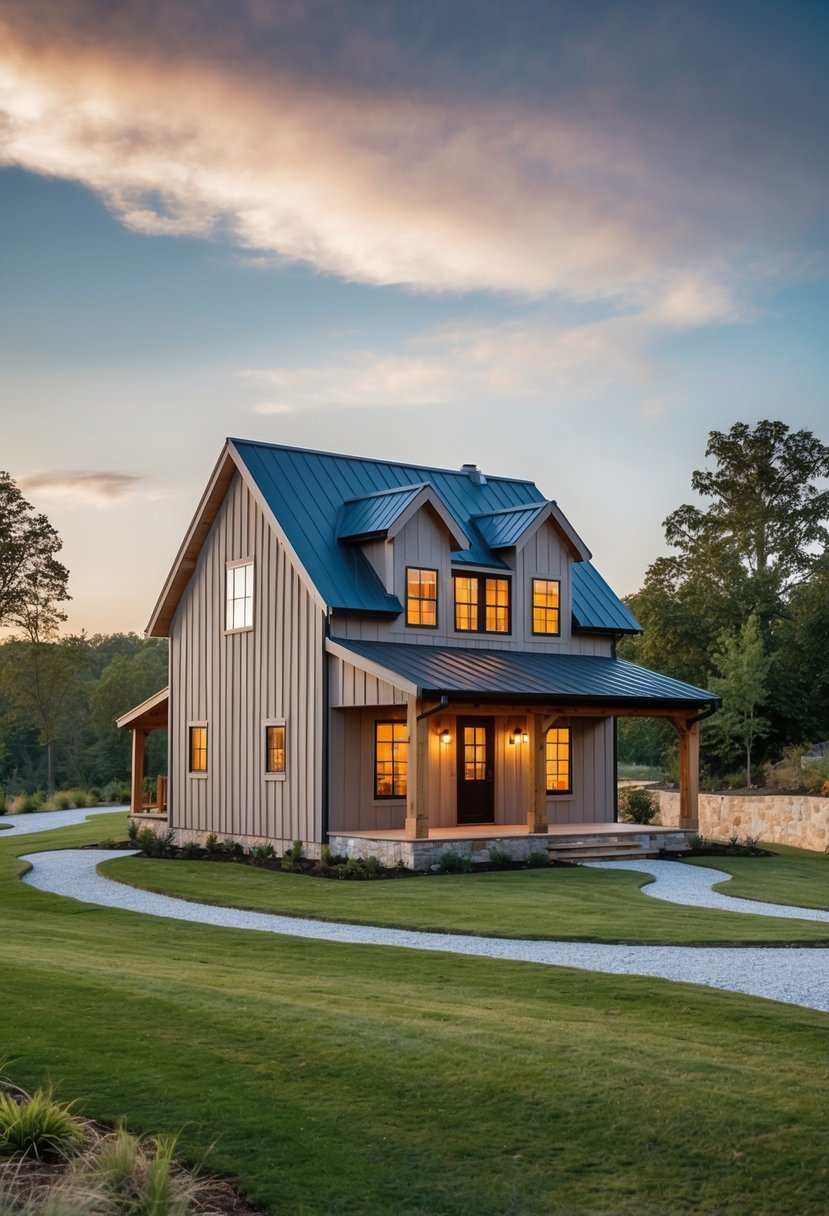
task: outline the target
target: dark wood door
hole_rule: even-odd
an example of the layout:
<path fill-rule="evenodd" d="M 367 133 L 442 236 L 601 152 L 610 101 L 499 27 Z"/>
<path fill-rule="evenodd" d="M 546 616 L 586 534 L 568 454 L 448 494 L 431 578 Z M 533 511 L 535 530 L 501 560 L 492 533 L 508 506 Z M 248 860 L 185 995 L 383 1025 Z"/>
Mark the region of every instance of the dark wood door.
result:
<path fill-rule="evenodd" d="M 494 823 L 494 720 L 490 718 L 457 718 L 457 824 Z"/>

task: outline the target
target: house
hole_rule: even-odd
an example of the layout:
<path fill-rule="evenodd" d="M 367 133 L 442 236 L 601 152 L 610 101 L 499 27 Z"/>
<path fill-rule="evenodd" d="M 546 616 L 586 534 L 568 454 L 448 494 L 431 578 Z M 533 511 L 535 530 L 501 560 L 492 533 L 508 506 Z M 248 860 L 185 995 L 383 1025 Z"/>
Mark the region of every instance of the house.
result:
<path fill-rule="evenodd" d="M 696 828 L 699 721 L 719 704 L 714 694 L 620 660 L 615 654 L 616 641 L 640 627 L 592 565 L 590 552 L 562 511 L 529 481 L 487 475 L 472 464 L 452 471 L 232 439 L 226 443 L 152 614 L 147 634 L 170 639 L 169 687 L 118 720 L 133 733 L 133 814 L 141 813 L 144 738 L 149 730 L 169 725 L 168 820 L 180 839 L 204 840 L 208 833 L 285 848 L 298 838 L 312 855 L 328 840 L 334 850 L 423 864 L 449 840 L 478 851 L 494 840 L 518 857 L 545 846 L 550 836 L 615 835 L 615 720 L 622 715 L 667 717 L 680 737 L 682 829 Z"/>

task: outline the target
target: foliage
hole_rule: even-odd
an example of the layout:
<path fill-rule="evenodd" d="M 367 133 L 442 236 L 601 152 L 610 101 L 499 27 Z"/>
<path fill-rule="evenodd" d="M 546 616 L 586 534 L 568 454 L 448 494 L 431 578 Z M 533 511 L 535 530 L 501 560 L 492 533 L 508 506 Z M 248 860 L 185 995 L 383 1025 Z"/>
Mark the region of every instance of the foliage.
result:
<path fill-rule="evenodd" d="M 208 857 L 216 857 L 221 851 L 221 846 L 219 842 L 217 834 L 214 832 L 210 832 L 206 838 L 205 843 L 205 849 Z"/>
<path fill-rule="evenodd" d="M 438 862 L 439 868 L 442 873 L 460 874 L 472 872 L 472 864 L 471 859 L 467 856 L 462 856 L 450 850 L 442 852 Z"/>
<path fill-rule="evenodd" d="M 131 816 L 128 820 L 126 829 L 128 839 L 131 844 L 138 845 L 139 825 L 138 820 Z"/>
<path fill-rule="evenodd" d="M 623 788 L 618 791 L 618 807 L 620 819 L 624 822 L 639 824 L 648 824 L 652 823 L 657 814 L 659 807 L 658 801 L 650 791 L 644 788 L 631 786 Z"/>
<path fill-rule="evenodd" d="M 164 831 L 156 831 L 150 827 L 145 827 L 138 832 L 136 843 L 146 857 L 163 858 L 170 857 L 173 851 L 174 833 L 171 828 Z"/>
<path fill-rule="evenodd" d="M 489 865 L 496 866 L 509 867 L 514 864 L 514 860 L 511 854 L 506 851 L 495 847 L 488 849 L 489 857 Z"/>
<path fill-rule="evenodd" d="M 343 879 L 364 880 L 380 878 L 382 868 L 377 857 L 361 858 L 357 857 L 350 857 L 344 862 L 336 862 L 332 867 L 337 877 Z"/>
<path fill-rule="evenodd" d="M 72 1112 L 70 1106 L 55 1100 L 51 1087 L 37 1089 L 32 1095 L 14 1093 L 9 1090 L 0 1091 L 0 1149 L 42 1159 L 68 1156 L 79 1148 L 83 1141 L 83 1124 Z"/>
<path fill-rule="evenodd" d="M 24 497 L 8 473 L 0 471 L 0 625 L 19 629 L 32 642 L 44 641 L 54 635 L 67 616 L 58 606 L 68 599 L 68 570 L 56 559 L 63 543 L 44 514 L 37 514 Z"/>
<path fill-rule="evenodd" d="M 243 844 L 231 837 L 225 837 L 221 843 L 221 851 L 225 853 L 231 860 L 242 862 L 245 858 L 245 849 Z"/>
<path fill-rule="evenodd" d="M 529 854 L 526 865 L 530 868 L 539 868 L 546 867 L 549 862 L 548 856 L 546 852 L 534 851 Z"/>
<path fill-rule="evenodd" d="M 751 788 L 751 763 L 752 749 L 756 740 L 768 732 L 770 722 L 759 712 L 765 701 L 770 661 L 766 653 L 757 615 L 751 614 L 736 634 L 723 633 L 720 638 L 720 649 L 713 657 L 719 675 L 709 680 L 712 690 L 722 697 L 722 705 L 718 713 L 710 720 L 709 731 L 715 741 L 715 746 L 721 755 L 731 756 L 735 742 L 743 746 L 746 762 L 746 785 Z"/>
<path fill-rule="evenodd" d="M 800 793 L 813 796 L 826 796 L 827 791 L 824 787 L 829 780 L 829 758 L 803 764 L 802 760 L 805 748 L 788 748 L 779 764 L 765 766 L 765 782 L 771 787 L 785 793 Z"/>
<path fill-rule="evenodd" d="M 252 864 L 257 865 L 265 865 L 270 861 L 274 859 L 276 855 L 273 845 L 269 843 L 251 845 L 249 852 L 249 857 Z"/>
<path fill-rule="evenodd" d="M 293 870 L 295 866 L 299 864 L 302 858 L 303 852 L 303 842 L 300 840 L 295 840 L 292 845 L 283 856 L 281 864 L 283 871 L 289 872 Z"/>

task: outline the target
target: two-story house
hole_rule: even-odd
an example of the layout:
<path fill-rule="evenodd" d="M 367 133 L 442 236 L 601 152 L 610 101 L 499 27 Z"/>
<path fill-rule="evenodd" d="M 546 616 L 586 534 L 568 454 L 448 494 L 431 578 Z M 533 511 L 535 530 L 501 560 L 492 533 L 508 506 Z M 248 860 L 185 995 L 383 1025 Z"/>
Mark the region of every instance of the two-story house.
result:
<path fill-rule="evenodd" d="M 453 471 L 228 439 L 156 606 L 146 632 L 170 640 L 169 688 L 118 720 L 134 737 L 134 811 L 140 810 L 144 734 L 163 724 L 169 727 L 168 816 L 180 839 L 201 839 L 212 832 L 248 843 L 267 840 L 282 848 L 299 838 L 311 854 L 329 839 L 335 850 L 427 861 L 432 843 L 498 841 L 522 856 L 552 830 L 608 831 L 615 822 L 615 718 L 628 715 L 666 717 L 678 731 L 682 777 L 682 828 L 696 827 L 698 721 L 717 706 L 715 695 L 615 658 L 615 643 L 640 627 L 591 564 L 589 550 L 559 508 L 528 481 L 487 475 L 471 464 Z"/>

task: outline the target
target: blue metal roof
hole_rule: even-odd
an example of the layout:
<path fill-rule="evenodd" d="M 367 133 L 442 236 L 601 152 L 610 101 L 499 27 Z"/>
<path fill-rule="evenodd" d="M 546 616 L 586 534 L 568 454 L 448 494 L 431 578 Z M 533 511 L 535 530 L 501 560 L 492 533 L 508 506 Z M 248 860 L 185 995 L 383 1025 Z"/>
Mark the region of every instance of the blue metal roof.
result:
<path fill-rule="evenodd" d="M 511 696 L 569 704 L 605 702 L 636 707 L 697 707 L 720 699 L 713 693 L 616 658 L 592 656 L 426 646 L 397 643 L 360 642 L 331 639 L 334 644 L 353 654 L 357 667 L 361 658 L 418 687 L 419 695 L 494 698 Z"/>
<path fill-rule="evenodd" d="M 438 469 L 234 439 L 233 446 L 324 601 L 331 609 L 396 615 L 403 610 L 398 597 L 388 594 L 359 547 L 345 541 L 342 527 L 354 538 L 354 528 L 376 523 L 383 507 L 369 505 L 373 496 L 384 495 L 391 510 L 399 506 L 406 494 L 417 492 L 425 484 L 432 486 L 447 510 L 470 540 L 470 548 L 452 552 L 452 562 L 504 570 L 506 564 L 495 554 L 477 525 L 478 519 L 509 510 L 520 514 L 544 504 L 544 497 L 533 482 L 487 475 L 480 483 L 464 471 Z M 620 625 L 606 622 L 632 618 L 599 576 L 590 596 L 580 596 L 578 612 L 574 593 L 574 627 L 616 631 Z M 574 577 L 587 563 L 573 563 Z"/>
<path fill-rule="evenodd" d="M 338 531 L 338 538 L 342 540 L 355 540 L 384 535 L 404 511 L 417 496 L 427 483 L 422 483 L 396 490 L 388 490 L 348 501 L 344 505 Z"/>
<path fill-rule="evenodd" d="M 607 631 L 621 633 L 637 633 L 642 631 L 640 625 L 590 562 L 575 563 L 571 565 L 572 577 L 572 609 L 574 626 L 582 630 Z"/>
<path fill-rule="evenodd" d="M 537 518 L 547 505 L 546 500 L 542 502 L 515 509 L 509 509 L 477 516 L 475 522 L 484 540 L 492 550 L 514 546 L 523 534 Z"/>

